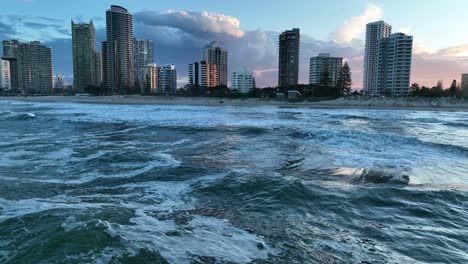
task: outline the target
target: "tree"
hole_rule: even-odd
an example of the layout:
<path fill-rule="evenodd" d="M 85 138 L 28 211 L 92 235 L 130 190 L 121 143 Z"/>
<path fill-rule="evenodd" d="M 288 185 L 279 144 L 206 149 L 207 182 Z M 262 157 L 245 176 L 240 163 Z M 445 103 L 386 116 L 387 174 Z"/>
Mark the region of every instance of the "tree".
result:
<path fill-rule="evenodd" d="M 324 72 L 323 72 L 318 85 L 313 85 L 309 86 L 313 89 L 313 94 L 314 96 L 323 97 L 339 97 L 340 95 L 340 89 L 338 85 L 339 84 L 333 85 L 332 82 L 331 77 L 329 72 L 326 68 Z"/>
<path fill-rule="evenodd" d="M 417 83 L 413 83 L 412 85 L 411 83 L 410 90 L 410 95 L 412 96 L 416 96 L 420 95 L 420 93 L 421 89 L 419 84 Z"/>
<path fill-rule="evenodd" d="M 457 94 L 458 87 L 457 86 L 457 81 L 455 80 L 453 80 L 451 85 L 449 89 L 449 95 L 452 96 L 456 96 Z"/>
<path fill-rule="evenodd" d="M 325 87 L 329 87 L 331 82 L 330 74 L 327 68 L 323 71 L 320 81 L 320 86 Z"/>
<path fill-rule="evenodd" d="M 350 68 L 348 64 L 348 62 L 345 62 L 343 66 L 341 71 L 340 76 L 338 83 L 339 91 L 340 91 L 340 95 L 350 95 L 351 91 L 352 84 L 352 80 Z"/>
<path fill-rule="evenodd" d="M 197 96 L 202 96 L 206 95 L 207 89 L 206 87 L 202 87 L 198 85 L 193 85 L 192 87 L 191 85 L 188 91 L 190 96 L 194 96 L 199 97 Z"/>
<path fill-rule="evenodd" d="M 441 81 L 440 79 L 437 83 L 436 88 L 440 90 L 444 90 L 444 87 L 442 79 Z"/>

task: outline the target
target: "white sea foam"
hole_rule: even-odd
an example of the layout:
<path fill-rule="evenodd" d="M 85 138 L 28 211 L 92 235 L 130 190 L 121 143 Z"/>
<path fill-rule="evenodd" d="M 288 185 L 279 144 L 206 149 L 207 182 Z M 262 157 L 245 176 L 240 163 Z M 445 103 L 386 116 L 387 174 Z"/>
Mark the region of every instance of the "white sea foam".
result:
<path fill-rule="evenodd" d="M 52 198 L 42 199 L 37 198 L 33 199 L 15 200 L 17 201 L 7 200 L 0 197 L 0 208 L 2 208 L 2 212 L 0 215 L 0 223 L 9 219 L 23 216 L 45 211 L 56 209 L 80 209 L 78 210 L 93 208 L 100 208 L 103 206 L 109 205 L 111 204 L 99 203 L 84 203 L 75 197 L 70 197 L 61 195 Z"/>
<path fill-rule="evenodd" d="M 127 241 L 133 247 L 150 249 L 158 252 L 171 263 L 191 263 L 193 256 L 212 257 L 221 260 L 238 263 L 249 263 L 256 259 L 266 259 L 269 253 L 274 253 L 274 250 L 268 247 L 262 238 L 241 229 L 232 226 L 227 220 L 223 220 L 206 217 L 196 216 L 185 226 L 178 226 L 173 220 L 161 221 L 149 215 L 143 210 L 137 210 L 136 215 L 131 221 L 134 225 L 113 225 L 109 232 L 113 235 L 118 236 Z M 262 245 L 263 249 L 259 249 L 258 245 Z M 170 235 L 171 231 L 174 235 Z"/>
<path fill-rule="evenodd" d="M 51 160 L 60 161 L 65 160 L 69 158 L 74 154 L 76 154 L 77 153 L 72 150 L 74 149 L 68 148 L 63 148 L 61 149 L 53 152 L 49 152 L 47 155 L 47 159 Z"/>

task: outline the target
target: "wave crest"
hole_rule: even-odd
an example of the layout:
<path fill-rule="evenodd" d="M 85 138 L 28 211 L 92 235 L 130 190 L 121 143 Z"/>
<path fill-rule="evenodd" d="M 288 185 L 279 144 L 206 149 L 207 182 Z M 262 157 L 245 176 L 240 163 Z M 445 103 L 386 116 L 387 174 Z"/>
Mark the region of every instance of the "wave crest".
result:
<path fill-rule="evenodd" d="M 348 180 L 349 183 L 357 185 L 362 184 L 390 184 L 405 185 L 409 185 L 410 181 L 410 177 L 407 175 L 377 170 L 371 169 L 360 169 L 344 168 L 340 168 L 333 173 L 334 176 L 351 176 L 351 179 Z"/>

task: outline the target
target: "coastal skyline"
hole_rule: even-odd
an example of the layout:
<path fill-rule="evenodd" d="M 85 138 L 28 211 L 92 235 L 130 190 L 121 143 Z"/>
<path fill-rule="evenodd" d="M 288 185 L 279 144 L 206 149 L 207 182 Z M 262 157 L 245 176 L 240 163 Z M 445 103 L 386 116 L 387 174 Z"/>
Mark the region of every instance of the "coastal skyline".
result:
<path fill-rule="evenodd" d="M 309 59 L 323 52 L 342 57 L 349 62 L 353 75 L 354 88 L 362 89 L 362 78 L 365 24 L 382 19 L 392 24 L 395 30 L 411 34 L 414 38 L 412 81 L 424 85 L 433 86 L 441 78 L 447 87 L 452 79 L 458 79 L 468 68 L 468 63 L 464 57 L 468 52 L 468 46 L 463 35 L 454 32 L 462 32 L 463 16 L 455 14 L 468 3 L 456 1 L 458 8 L 449 15 L 459 21 L 430 21 L 430 14 L 422 17 L 420 13 L 426 13 L 432 10 L 433 14 L 443 13 L 449 7 L 435 1 L 412 1 L 402 9 L 397 1 L 375 1 L 371 3 L 364 1 L 352 1 L 338 5 L 319 3 L 300 3 L 292 0 L 286 8 L 280 8 L 275 5 L 262 5 L 262 12 L 257 8 L 262 2 L 249 3 L 249 10 L 240 8 L 243 2 L 238 2 L 236 8 L 233 3 L 221 4 L 212 1 L 206 1 L 202 4 L 179 1 L 166 2 L 155 4 L 150 1 L 104 1 L 87 5 L 85 1 L 73 8 L 74 2 L 66 7 L 56 1 L 12 1 L 4 4 L 6 12 L 0 19 L 0 39 L 41 40 L 54 49 L 54 73 L 63 75 L 70 80 L 73 72 L 70 19 L 74 19 L 79 22 L 93 19 L 95 23 L 98 43 L 105 38 L 105 13 L 110 4 L 125 5 L 135 17 L 135 37 L 153 40 L 155 44 L 155 56 L 157 65 L 173 63 L 180 66 L 179 75 L 181 84 L 188 82 L 188 69 L 184 66 L 199 59 L 201 47 L 214 40 L 230 51 L 229 74 L 239 68 L 244 67 L 254 72 L 258 87 L 273 86 L 277 83 L 277 37 L 282 30 L 297 27 L 301 29 L 301 50 L 299 83 L 308 83 Z M 271 19 L 280 15 L 283 19 Z M 312 12 L 319 9 L 324 12 Z M 450 24 L 450 30 L 446 30 Z"/>

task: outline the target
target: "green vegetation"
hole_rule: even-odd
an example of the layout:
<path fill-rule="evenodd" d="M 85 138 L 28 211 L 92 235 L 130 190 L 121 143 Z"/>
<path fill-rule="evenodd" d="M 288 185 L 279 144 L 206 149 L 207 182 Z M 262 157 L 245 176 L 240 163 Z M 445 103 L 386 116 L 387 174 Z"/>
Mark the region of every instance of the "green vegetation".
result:
<path fill-rule="evenodd" d="M 418 83 L 413 83 L 410 87 L 410 97 L 427 97 L 431 98 L 446 97 L 463 97 L 463 92 L 460 87 L 456 80 L 453 80 L 449 89 L 444 89 L 443 81 L 438 81 L 436 85 L 431 88 L 424 86 L 421 87 Z"/>

